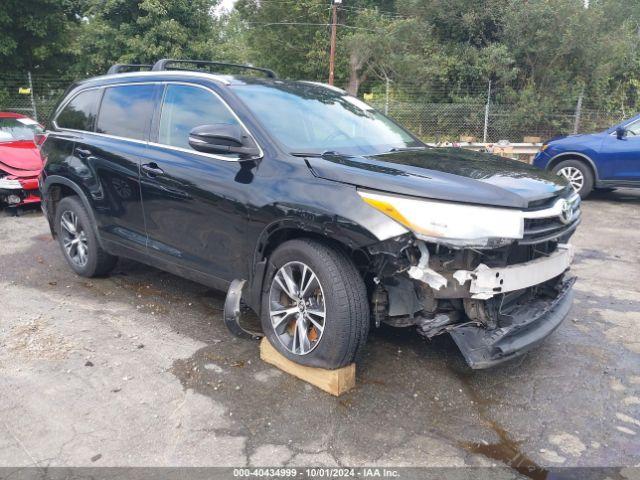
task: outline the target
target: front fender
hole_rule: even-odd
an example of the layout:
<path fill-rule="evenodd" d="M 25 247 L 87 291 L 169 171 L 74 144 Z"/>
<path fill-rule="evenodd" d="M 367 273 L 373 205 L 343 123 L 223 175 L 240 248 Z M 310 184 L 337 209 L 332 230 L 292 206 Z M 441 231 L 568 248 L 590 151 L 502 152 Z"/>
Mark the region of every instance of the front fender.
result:
<path fill-rule="evenodd" d="M 291 204 L 275 204 L 264 208 L 271 219 L 260 232 L 254 247 L 249 271 L 251 272 L 246 293 L 246 301 L 255 311 L 259 313 L 261 293 L 268 260 L 268 254 L 283 240 L 306 235 L 326 239 L 344 246 L 349 250 L 357 250 L 384 240 L 405 234 L 409 231 L 398 223 L 368 205 L 358 197 L 354 187 L 342 186 L 350 192 L 343 191 L 339 194 L 325 196 L 322 202 L 313 208 L 306 206 Z"/>
<path fill-rule="evenodd" d="M 565 158 L 576 157 L 581 159 L 590 165 L 593 171 L 595 176 L 595 180 L 598 181 L 600 177 L 596 163 L 592 159 L 593 154 L 589 153 L 582 152 L 576 151 L 563 151 L 554 154 L 549 160 L 545 169 L 549 170 L 553 168 L 557 163 L 561 161 Z"/>

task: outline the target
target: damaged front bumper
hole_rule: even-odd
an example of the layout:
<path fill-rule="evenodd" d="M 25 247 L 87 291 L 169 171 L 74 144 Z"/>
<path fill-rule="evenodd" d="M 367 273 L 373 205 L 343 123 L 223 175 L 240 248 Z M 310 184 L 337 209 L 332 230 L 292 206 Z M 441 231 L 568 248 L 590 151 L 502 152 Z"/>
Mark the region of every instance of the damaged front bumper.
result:
<path fill-rule="evenodd" d="M 510 292 L 540 284 L 558 276 L 568 269 L 573 259 L 574 253 L 573 247 L 568 244 L 559 244 L 556 251 L 546 256 L 522 263 L 498 268 L 491 268 L 482 263 L 474 271 L 460 270 L 456 271 L 453 276 L 462 286 L 466 281 L 470 282 L 469 290 L 473 299 L 488 299 L 498 294 Z"/>
<path fill-rule="evenodd" d="M 573 277 L 563 281 L 557 287 L 558 294 L 554 299 L 535 298 L 509 314 L 509 325 L 499 327 L 492 330 L 473 325 L 463 325 L 450 330 L 450 334 L 456 343 L 470 367 L 474 369 L 481 369 L 488 368 L 517 357 L 527 352 L 538 345 L 560 325 L 569 312 L 573 299 L 572 287 L 577 278 Z"/>
<path fill-rule="evenodd" d="M 40 198 L 38 188 L 38 181 L 36 177 L 28 177 L 0 176 L 0 204 L 2 204 L 14 207 L 39 202 Z M 0 170 L 0 175 L 3 173 Z"/>
<path fill-rule="evenodd" d="M 538 345 L 558 327 L 567 315 L 572 305 L 572 288 L 575 278 L 568 275 L 575 250 L 564 238 L 534 245 L 514 245 L 481 252 L 471 249 L 452 249 L 405 237 L 396 240 L 397 250 L 387 243 L 371 253 L 382 254 L 386 259 L 379 269 L 380 274 L 375 276 L 372 297 L 372 313 L 377 327 L 382 323 L 397 327 L 415 327 L 418 334 L 428 339 L 447 332 L 452 336 L 470 367 L 474 369 L 487 368 L 521 355 Z M 391 253 L 394 257 L 393 261 L 388 260 Z"/>

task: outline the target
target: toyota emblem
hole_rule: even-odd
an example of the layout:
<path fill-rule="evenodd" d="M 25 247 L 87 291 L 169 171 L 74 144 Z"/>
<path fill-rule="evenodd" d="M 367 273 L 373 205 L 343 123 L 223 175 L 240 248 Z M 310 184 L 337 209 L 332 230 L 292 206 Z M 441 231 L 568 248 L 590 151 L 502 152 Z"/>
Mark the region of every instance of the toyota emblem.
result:
<path fill-rule="evenodd" d="M 563 199 L 561 199 L 560 204 L 560 213 L 559 217 L 562 223 L 567 224 L 571 221 L 572 214 L 572 210 L 571 206 L 567 200 Z"/>

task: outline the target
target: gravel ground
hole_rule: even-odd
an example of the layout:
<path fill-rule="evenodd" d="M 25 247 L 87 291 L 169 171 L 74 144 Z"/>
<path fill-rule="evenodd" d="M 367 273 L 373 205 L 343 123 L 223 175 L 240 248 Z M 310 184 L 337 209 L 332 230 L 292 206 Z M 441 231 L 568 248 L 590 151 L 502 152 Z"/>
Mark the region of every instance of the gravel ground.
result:
<path fill-rule="evenodd" d="M 17 218 L 0 213 L 0 466 L 188 466 L 313 465 L 466 466 L 511 465 L 513 477 L 523 473 L 522 465 L 538 474 L 553 466 L 640 466 L 640 191 L 620 190 L 595 196 L 583 203 L 584 221 L 572 242 L 578 247 L 574 270 L 579 277 L 575 304 L 568 320 L 537 350 L 506 366 L 479 372 L 470 371 L 448 336 L 427 343 L 408 331 L 385 328 L 373 333 L 358 372 L 358 387 L 338 400 L 259 361 L 257 342 L 234 339 L 221 323 L 222 293 L 134 262 L 121 261 L 113 274 L 101 279 L 84 279 L 71 273 L 50 234 L 45 220 L 36 210 Z"/>

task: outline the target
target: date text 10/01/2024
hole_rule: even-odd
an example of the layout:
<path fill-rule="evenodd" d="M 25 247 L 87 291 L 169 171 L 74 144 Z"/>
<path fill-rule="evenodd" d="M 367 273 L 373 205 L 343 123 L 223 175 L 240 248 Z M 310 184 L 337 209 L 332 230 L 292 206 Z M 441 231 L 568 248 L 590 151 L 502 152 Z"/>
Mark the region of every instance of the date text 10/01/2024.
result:
<path fill-rule="evenodd" d="M 301 469 L 291 468 L 237 468 L 233 470 L 233 477 L 294 478 L 299 477 L 306 478 L 400 478 L 399 472 L 395 469 L 371 467 L 354 469 L 355 468 L 332 468 L 314 467 Z"/>

